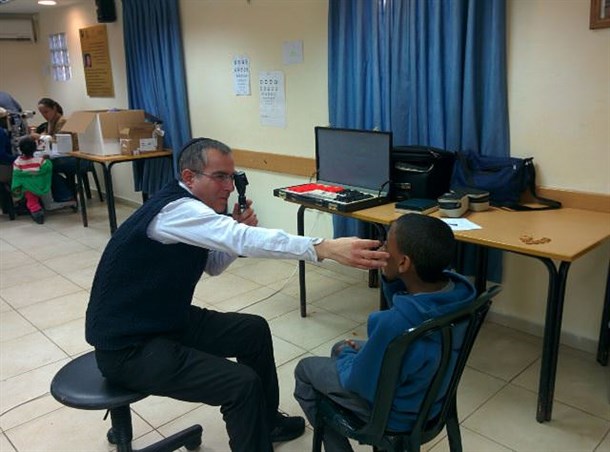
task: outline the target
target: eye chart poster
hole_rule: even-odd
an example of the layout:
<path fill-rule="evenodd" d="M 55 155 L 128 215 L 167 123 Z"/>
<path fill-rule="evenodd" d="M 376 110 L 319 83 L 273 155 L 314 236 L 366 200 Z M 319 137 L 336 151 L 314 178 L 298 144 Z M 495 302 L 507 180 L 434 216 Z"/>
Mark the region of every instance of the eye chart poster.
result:
<path fill-rule="evenodd" d="M 268 72 L 259 72 L 259 92 L 260 104 L 259 108 L 261 125 L 265 126 L 282 127 L 286 127 L 285 100 L 285 94 L 284 73 L 281 71 L 272 71 Z"/>
<path fill-rule="evenodd" d="M 250 89 L 250 69 L 249 58 L 244 55 L 242 56 L 235 56 L 233 59 L 233 76 L 234 94 L 238 96 L 248 96 L 251 94 Z"/>

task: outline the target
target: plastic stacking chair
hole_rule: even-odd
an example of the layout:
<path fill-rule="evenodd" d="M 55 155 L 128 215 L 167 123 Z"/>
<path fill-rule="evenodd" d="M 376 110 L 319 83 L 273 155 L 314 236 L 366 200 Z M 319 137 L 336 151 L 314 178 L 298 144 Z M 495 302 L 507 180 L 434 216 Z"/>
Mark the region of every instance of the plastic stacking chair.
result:
<path fill-rule="evenodd" d="M 12 196 L 11 190 L 12 170 L 12 166 L 8 165 L 0 164 L 0 203 L 2 212 L 8 214 L 10 220 L 15 220 L 16 216 L 16 211 Z"/>
<path fill-rule="evenodd" d="M 457 388 L 472 347 L 493 298 L 501 290 L 500 286 L 494 286 L 482 294 L 466 308 L 436 319 L 431 319 L 395 338 L 389 345 L 384 355 L 371 416 L 367 423 L 348 410 L 340 406 L 324 395 L 318 393 L 316 421 L 314 426 L 313 451 L 320 452 L 325 428 L 331 428 L 346 437 L 354 439 L 363 444 L 372 445 L 374 450 L 415 452 L 420 450 L 421 445 L 435 438 L 446 425 L 451 452 L 457 452 L 462 450 L 456 402 Z M 438 337 L 440 352 L 440 358 L 435 372 L 421 405 L 413 427 L 406 431 L 390 431 L 386 427 L 390 414 L 396 386 L 399 381 L 404 356 L 408 351 L 411 344 L 429 335 Z M 451 360 L 452 344 L 458 329 L 458 338 L 463 334 L 463 342 L 455 361 Z M 440 400 L 440 411 L 435 405 Z M 440 392 L 446 387 L 444 395 Z"/>
<path fill-rule="evenodd" d="M 95 357 L 95 352 L 90 352 L 71 361 L 58 371 L 51 383 L 50 392 L 56 400 L 69 407 L 87 410 L 107 410 L 110 414 L 112 427 L 107 434 L 108 441 L 117 447 L 117 452 L 139 452 L 132 450 L 131 443 L 133 434 L 132 429 L 130 405 L 148 396 L 113 385 L 104 378 L 98 368 Z M 184 446 L 188 450 L 198 449 L 202 442 L 202 426 L 194 425 L 182 431 L 140 450 L 148 452 L 169 452 Z"/>

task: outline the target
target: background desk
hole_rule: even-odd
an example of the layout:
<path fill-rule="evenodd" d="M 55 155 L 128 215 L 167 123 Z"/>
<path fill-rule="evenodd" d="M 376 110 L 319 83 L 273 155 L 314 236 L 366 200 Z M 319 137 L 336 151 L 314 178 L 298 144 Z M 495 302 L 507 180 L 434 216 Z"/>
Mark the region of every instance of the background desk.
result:
<path fill-rule="evenodd" d="M 125 155 L 121 154 L 101 156 L 82 152 L 72 152 L 70 155 L 77 158 L 77 170 L 78 184 L 79 204 L 80 202 L 83 225 L 87 228 L 88 222 L 86 208 L 86 202 L 84 194 L 82 177 L 80 171 L 80 160 L 85 160 L 100 164 L 102 166 L 105 184 L 110 232 L 113 234 L 117 227 L 115 204 L 111 171 L 113 165 L 118 163 L 135 161 L 144 159 L 165 158 L 172 158 L 172 152 L 168 150 L 141 153 L 137 155 Z M 143 201 L 147 200 L 147 193 L 142 192 Z"/>
<path fill-rule="evenodd" d="M 481 212 L 470 212 L 466 217 L 483 228 L 476 230 L 454 232 L 457 240 L 478 245 L 476 285 L 479 292 L 484 289 L 486 282 L 487 252 L 489 248 L 504 250 L 539 259 L 546 266 L 549 276 L 538 399 L 536 419 L 540 422 L 551 420 L 558 352 L 567 277 L 570 263 L 599 245 L 610 236 L 610 214 L 570 208 L 562 208 L 557 210 L 514 212 L 497 209 Z M 395 212 L 393 203 L 341 215 L 376 224 L 387 225 L 402 214 Z M 598 362 L 607 366 L 608 343 L 601 338 L 606 337 L 610 303 L 607 288 L 598 351 Z M 299 262 L 299 280 L 301 292 L 301 314 L 305 315 L 305 262 Z M 308 208 L 323 210 L 316 206 L 301 204 L 297 216 L 298 233 L 304 235 L 304 210 Z M 536 239 L 544 237 L 552 239 L 548 242 L 529 246 L 519 239 L 526 234 Z M 560 261 L 557 267 L 554 260 Z"/>

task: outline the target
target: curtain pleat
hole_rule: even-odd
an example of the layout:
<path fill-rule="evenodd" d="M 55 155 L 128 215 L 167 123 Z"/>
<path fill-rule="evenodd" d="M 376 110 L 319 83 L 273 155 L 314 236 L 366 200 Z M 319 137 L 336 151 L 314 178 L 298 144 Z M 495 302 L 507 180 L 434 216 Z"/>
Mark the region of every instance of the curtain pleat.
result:
<path fill-rule="evenodd" d="M 185 70 L 178 0 L 123 0 L 123 18 L 129 109 L 142 109 L 163 121 L 164 137 L 164 147 L 173 149 L 174 168 L 177 168 L 178 151 L 191 137 L 190 121 L 187 96 Z M 135 189 L 151 194 L 159 190 L 176 175 L 168 159 L 157 159 L 133 164 Z"/>

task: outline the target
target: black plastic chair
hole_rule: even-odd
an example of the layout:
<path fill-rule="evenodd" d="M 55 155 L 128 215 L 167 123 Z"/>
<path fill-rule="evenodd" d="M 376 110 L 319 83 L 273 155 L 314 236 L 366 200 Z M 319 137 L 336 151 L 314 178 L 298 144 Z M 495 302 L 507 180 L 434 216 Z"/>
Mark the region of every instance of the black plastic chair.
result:
<path fill-rule="evenodd" d="M 83 185 L 87 199 L 91 199 L 92 197 L 88 174 L 91 173 L 97 190 L 100 202 L 104 201 L 102 192 L 98 176 L 95 170 L 93 162 L 82 162 L 81 166 Z"/>
<path fill-rule="evenodd" d="M 16 211 L 12 196 L 11 188 L 12 172 L 12 166 L 10 165 L 0 164 L 0 203 L 2 212 L 8 214 L 10 220 L 15 220 L 16 216 Z"/>
<path fill-rule="evenodd" d="M 318 392 L 316 421 L 314 426 L 313 451 L 320 452 L 325 428 L 331 428 L 346 437 L 354 439 L 363 444 L 373 445 L 374 450 L 401 451 L 419 451 L 421 446 L 436 437 L 446 425 L 448 435 L 450 451 L 455 452 L 462 450 L 456 402 L 457 388 L 472 347 L 491 304 L 491 299 L 501 291 L 500 286 L 494 286 L 482 294 L 466 308 L 451 314 L 425 322 L 421 325 L 406 332 L 392 341 L 385 352 L 370 420 L 366 422 Z M 441 355 L 436 371 L 423 400 L 414 426 L 408 431 L 390 431 L 385 428 L 391 411 L 396 385 L 399 380 L 404 356 L 413 342 L 432 334 L 438 336 Z M 453 367 L 450 366 L 453 335 L 456 327 L 465 328 L 463 343 Z M 442 405 L 439 413 L 431 419 L 430 413 L 435 401 L 442 399 Z M 444 386 L 447 388 L 444 398 L 440 392 Z M 448 378 L 449 386 L 445 385 Z"/>
<path fill-rule="evenodd" d="M 113 385 L 104 378 L 98 368 L 95 357 L 95 352 L 90 352 L 73 360 L 60 369 L 52 380 L 50 391 L 54 398 L 61 403 L 69 407 L 88 410 L 108 410 L 110 414 L 112 427 L 107 434 L 108 441 L 117 446 L 117 452 L 134 452 L 131 445 L 133 435 L 132 428 L 130 404 L 146 398 L 146 394 L 139 393 Z M 194 425 L 145 448 L 139 451 L 154 452 L 169 452 L 184 446 L 188 450 L 195 450 L 202 444 L 202 429 L 201 425 Z"/>

